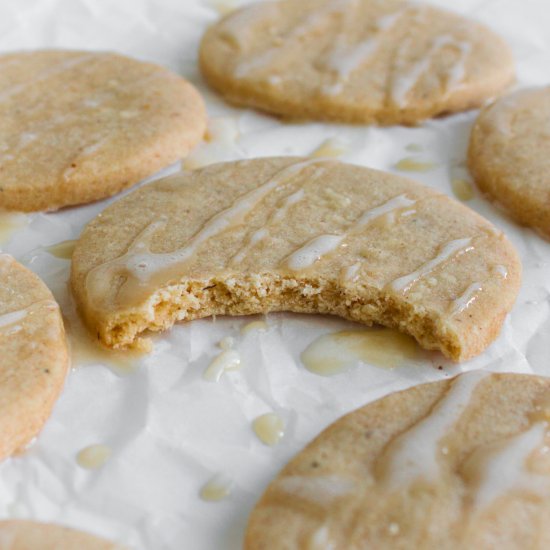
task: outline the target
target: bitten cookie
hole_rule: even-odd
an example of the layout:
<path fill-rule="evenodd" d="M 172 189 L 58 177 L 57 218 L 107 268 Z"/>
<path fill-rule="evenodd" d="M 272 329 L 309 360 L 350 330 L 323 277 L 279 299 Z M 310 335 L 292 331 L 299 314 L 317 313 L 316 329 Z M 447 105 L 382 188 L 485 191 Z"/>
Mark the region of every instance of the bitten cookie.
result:
<path fill-rule="evenodd" d="M 31 51 L 0 56 L 0 208 L 23 211 L 54 210 L 64 206 L 89 202 L 113 195 L 186 155 L 201 138 L 205 130 L 205 109 L 201 97 L 189 83 L 166 69 L 111 53 L 72 51 Z"/>
<path fill-rule="evenodd" d="M 275 311 L 330 313 L 369 325 L 376 322 L 413 335 L 424 348 L 438 349 L 454 360 L 464 360 L 482 352 L 497 335 L 506 314 L 514 304 L 520 281 L 520 264 L 514 248 L 489 222 L 456 201 L 414 182 L 382 172 L 328 160 L 309 160 L 293 158 L 268 158 L 220 164 L 154 182 L 110 206 L 84 230 L 73 255 L 71 281 L 76 300 L 91 331 L 107 346 L 119 348 L 144 344 L 140 336 L 145 330 L 163 330 L 177 321 L 224 314 L 239 315 Z"/>
<path fill-rule="evenodd" d="M 479 188 L 493 200 L 504 207 L 519 223 L 532 227 L 545 237 L 550 239 L 550 159 L 548 152 L 550 145 L 550 87 L 545 87 L 517 92 L 497 101 L 482 111 L 472 130 L 469 152 L 469 163 L 470 169 Z"/>
<path fill-rule="evenodd" d="M 346 122 L 413 125 L 425 119 L 444 113 L 459 111 L 478 106 L 507 87 L 514 78 L 514 65 L 511 53 L 505 42 L 484 26 L 454 14 L 426 5 L 395 0 L 283 0 L 253 4 L 227 16 L 205 33 L 200 50 L 200 65 L 206 80 L 230 102 L 253 107 L 285 117 L 297 119 L 326 119 Z"/>
<path fill-rule="evenodd" d="M 0 550 L 126 550 L 121 546 L 75 530 L 55 525 L 21 520 L 0 521 Z"/>
<path fill-rule="evenodd" d="M 550 379 L 525 375 L 472 372 L 453 379 L 420 386 L 394 394 L 366 406 L 336 421 L 292 460 L 269 486 L 250 516 L 244 548 L 250 550 L 354 550 L 370 548 L 380 550 L 438 549 L 455 550 L 471 549 L 482 550 L 542 550 L 550 547 L 550 467 L 548 421 L 550 417 Z"/>
<path fill-rule="evenodd" d="M 39 278 L 5 254 L 0 254 L 0 444 L 0 460 L 20 450 L 36 436 L 50 415 L 55 402 L 62 388 L 69 365 L 67 347 L 61 313 L 50 291 Z"/>

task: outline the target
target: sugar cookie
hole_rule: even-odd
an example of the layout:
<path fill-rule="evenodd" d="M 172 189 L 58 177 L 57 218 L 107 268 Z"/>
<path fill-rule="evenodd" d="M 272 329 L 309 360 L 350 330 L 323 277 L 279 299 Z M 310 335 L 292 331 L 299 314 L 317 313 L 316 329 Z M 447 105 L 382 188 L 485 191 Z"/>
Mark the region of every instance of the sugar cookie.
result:
<path fill-rule="evenodd" d="M 107 541 L 72 529 L 55 525 L 22 520 L 0 521 L 0 550 L 126 550 L 121 546 Z"/>
<path fill-rule="evenodd" d="M 238 315 L 279 311 L 331 313 L 366 324 L 379 323 L 409 333 L 428 349 L 438 349 L 455 360 L 464 360 L 483 351 L 497 335 L 504 318 L 514 303 L 520 282 L 520 264 L 514 248 L 489 222 L 459 203 L 417 183 L 393 175 L 332 160 L 285 158 L 267 158 L 220 164 L 155 182 L 111 205 L 85 229 L 74 251 L 71 280 L 78 305 L 93 333 L 108 346 L 118 348 L 143 344 L 139 337 L 146 329 L 163 330 L 177 321 L 224 314 Z"/>
<path fill-rule="evenodd" d="M 201 97 L 189 83 L 166 69 L 111 53 L 45 50 L 0 55 L 0 164 L 2 171 L 0 190 L 0 208 L 20 211 L 53 210 L 64 206 L 89 202 L 113 195 L 186 155 L 201 138 L 205 129 L 205 110 Z"/>
<path fill-rule="evenodd" d="M 245 550 L 343 550 L 360 549 L 395 550 L 412 548 L 458 550 L 466 549 L 541 550 L 550 547 L 550 466 L 548 422 L 550 415 L 550 379 L 526 375 L 485 373 L 477 371 L 452 379 L 419 386 L 393 394 L 341 418 L 323 432 L 288 464 L 271 484 L 251 514 L 244 544 Z"/>
<path fill-rule="evenodd" d="M 48 418 L 62 388 L 69 364 L 67 348 L 62 318 L 59 308 L 50 291 L 38 277 L 16 262 L 11 256 L 0 254 L 0 404 L 0 460 L 23 448 L 41 429 Z"/>
<path fill-rule="evenodd" d="M 519 91 L 497 101 L 482 111 L 472 130 L 469 152 L 469 166 L 479 188 L 493 200 L 503 207 L 520 223 L 534 228 L 544 236 L 550 239 L 550 160 L 548 153 L 550 142 L 550 87 Z"/>
<path fill-rule="evenodd" d="M 510 50 L 503 40 L 482 25 L 446 11 L 420 3 L 397 0 L 284 0 L 254 4 L 230 14 L 208 30 L 201 43 L 200 64 L 206 80 L 232 103 L 253 107 L 285 117 L 297 119 L 326 119 L 346 122 L 413 125 L 425 119 L 444 113 L 459 111 L 478 106 L 504 89 L 514 79 L 514 64 Z"/>

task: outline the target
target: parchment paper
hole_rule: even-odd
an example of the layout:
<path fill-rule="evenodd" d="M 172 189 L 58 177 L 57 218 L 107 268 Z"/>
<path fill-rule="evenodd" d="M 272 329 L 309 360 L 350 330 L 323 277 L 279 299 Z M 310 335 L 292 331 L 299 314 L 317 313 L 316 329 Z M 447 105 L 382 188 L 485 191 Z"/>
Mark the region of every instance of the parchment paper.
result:
<path fill-rule="evenodd" d="M 138 549 L 239 549 L 248 513 L 270 479 L 309 439 L 343 414 L 389 392 L 475 368 L 550 375 L 550 246 L 533 232 L 519 227 L 477 194 L 469 205 L 503 229 L 519 250 L 525 268 L 521 295 L 498 340 L 481 357 L 457 367 L 434 355 L 423 365 L 389 371 L 366 365 L 328 379 L 305 371 L 298 356 L 319 335 L 353 325 L 336 319 L 282 314 L 268 316 L 269 331 L 241 336 L 239 330 L 249 319 L 202 320 L 182 325 L 155 339 L 155 349 L 131 375 L 120 376 L 102 364 L 75 365 L 52 417 L 36 443 L 23 455 L 0 464 L 0 516 L 56 521 L 110 538 Z M 463 166 L 469 131 L 476 112 L 431 121 L 418 128 L 376 128 L 321 124 L 284 124 L 267 116 L 229 107 L 205 87 L 195 63 L 201 32 L 220 15 L 207 0 L 2 0 L 0 7 L 0 51 L 51 47 L 113 50 L 170 67 L 195 83 L 206 96 L 210 116 L 238 129 L 237 142 L 225 135 L 214 148 L 198 154 L 215 160 L 283 154 L 306 155 L 331 137 L 346 145 L 342 160 L 388 170 L 406 156 L 436 163 L 434 170 L 407 175 L 451 195 L 451 178 L 468 176 Z M 486 23 L 510 41 L 518 64 L 518 87 L 550 82 L 550 6 L 547 0 L 431 0 L 435 4 L 450 8 Z M 33 214 L 2 248 L 38 273 L 53 290 L 68 318 L 74 318 L 67 290 L 69 262 L 52 256 L 42 248 L 78 236 L 83 226 L 107 205 L 108 201 L 51 214 Z M 226 375 L 217 385 L 203 381 L 200 375 L 218 352 L 217 343 L 225 336 L 234 336 L 245 367 Z M 254 435 L 249 424 L 257 415 L 275 410 L 287 423 L 286 436 L 276 448 L 265 447 Z M 201 485 L 219 471 L 236 481 L 231 495 L 220 503 L 206 503 L 197 498 Z M 88 472 L 74 460 L 79 450 L 95 442 L 110 446 L 114 454 L 102 468 Z M 425 151 L 413 154 L 405 149 L 409 144 L 421 144 Z M 176 165 L 164 171 L 163 175 L 179 169 Z"/>

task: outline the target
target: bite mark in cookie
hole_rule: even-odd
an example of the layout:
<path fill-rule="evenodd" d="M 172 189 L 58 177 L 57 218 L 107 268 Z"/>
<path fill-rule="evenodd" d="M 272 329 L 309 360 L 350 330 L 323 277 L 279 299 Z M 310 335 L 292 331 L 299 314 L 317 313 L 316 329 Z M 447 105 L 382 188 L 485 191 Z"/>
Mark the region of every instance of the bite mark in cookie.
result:
<path fill-rule="evenodd" d="M 89 327 L 108 346 L 118 348 L 140 345 L 143 331 L 165 329 L 178 321 L 223 314 L 236 315 L 281 311 L 334 314 L 369 325 L 377 323 L 411 334 L 426 349 L 438 349 L 455 360 L 463 360 L 481 352 L 494 339 L 518 292 L 521 265 L 512 246 L 490 223 L 462 205 L 419 184 L 392 175 L 335 161 L 274 158 L 221 164 L 158 181 L 112 205 L 86 228 L 74 252 L 71 281 L 75 296 Z"/>

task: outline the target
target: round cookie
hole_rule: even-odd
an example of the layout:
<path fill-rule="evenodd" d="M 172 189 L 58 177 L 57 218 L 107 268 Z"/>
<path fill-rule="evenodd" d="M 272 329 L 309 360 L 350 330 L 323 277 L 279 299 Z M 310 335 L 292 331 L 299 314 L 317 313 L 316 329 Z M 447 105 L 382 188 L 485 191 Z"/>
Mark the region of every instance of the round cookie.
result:
<path fill-rule="evenodd" d="M 0 521 L 0 550 L 125 550 L 122 546 L 107 541 L 103 539 L 68 528 L 55 525 L 22 520 Z"/>
<path fill-rule="evenodd" d="M 469 166 L 475 180 L 481 191 L 502 206 L 520 223 L 532 227 L 545 237 L 550 238 L 550 159 L 547 154 L 550 143 L 550 87 L 519 91 L 497 101 L 483 110 L 479 116 L 472 130 L 469 151 Z"/>
<path fill-rule="evenodd" d="M 487 99 L 500 93 L 514 79 L 514 64 L 510 50 L 504 41 L 482 25 L 459 16 L 428 5 L 396 0 L 282 0 L 253 4 L 225 17 L 206 32 L 200 47 L 200 65 L 207 82 L 232 103 L 253 107 L 291 119 L 322 119 L 356 123 L 401 124 L 413 125 L 433 116 L 479 106 Z"/>
<path fill-rule="evenodd" d="M 327 160 L 309 160 L 285 157 L 224 163 L 160 180 L 139 189 L 109 207 L 85 229 L 73 254 L 71 284 L 79 307 L 93 334 L 109 347 L 144 346 L 143 331 L 168 329 L 174 322 L 214 315 L 241 315 L 280 311 L 333 314 L 369 325 L 377 322 L 413 335 L 424 348 L 437 349 L 454 360 L 464 360 L 482 352 L 498 334 L 503 320 L 515 301 L 520 282 L 520 264 L 516 253 L 506 238 L 487 221 L 460 203 L 407 179 L 366 168 Z"/>
<path fill-rule="evenodd" d="M 2 169 L 2 183 L 0 189 L 0 208 L 21 211 L 54 210 L 64 206 L 85 203 L 113 195 L 181 158 L 201 139 L 205 130 L 205 109 L 201 97 L 189 83 L 166 69 L 112 53 L 45 50 L 0 55 L 0 165 Z"/>
<path fill-rule="evenodd" d="M 484 373 L 476 371 L 452 379 L 419 386 L 391 395 L 364 407 L 336 421 L 292 460 L 269 486 L 250 516 L 244 548 L 250 550 L 351 550 L 371 548 L 379 550 L 421 549 L 542 550 L 550 546 L 550 469 L 548 421 L 550 417 L 550 379 L 526 375 Z"/>
<path fill-rule="evenodd" d="M 55 402 L 62 388 L 69 365 L 69 360 L 62 317 L 58 306 L 49 290 L 37 276 L 16 262 L 11 256 L 0 254 L 0 404 L 0 461 L 22 449 L 37 435 L 50 415 Z"/>

